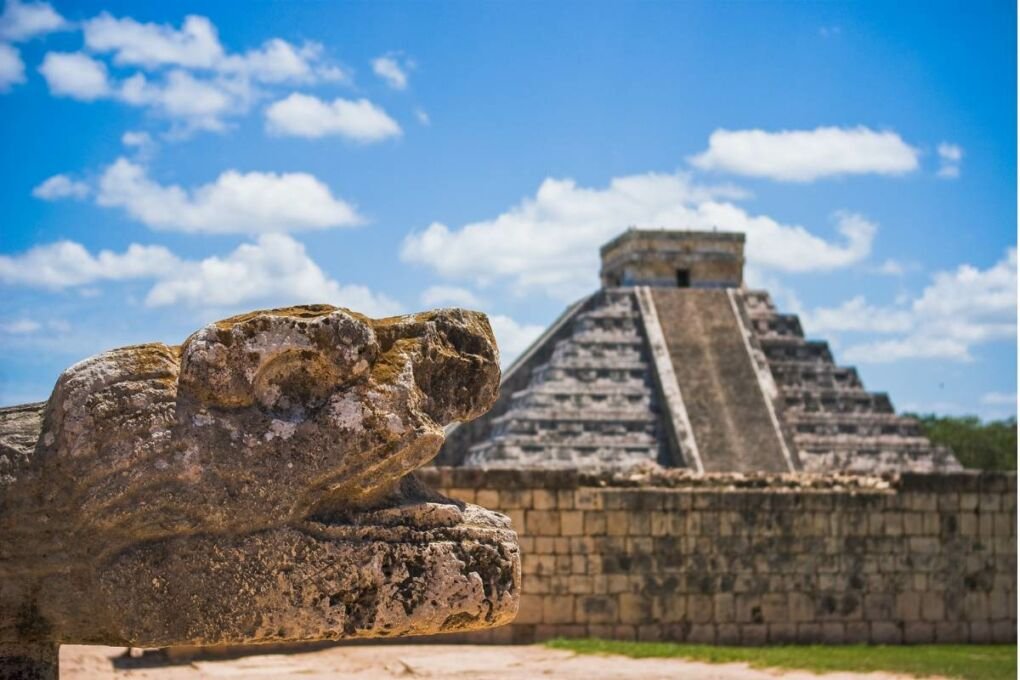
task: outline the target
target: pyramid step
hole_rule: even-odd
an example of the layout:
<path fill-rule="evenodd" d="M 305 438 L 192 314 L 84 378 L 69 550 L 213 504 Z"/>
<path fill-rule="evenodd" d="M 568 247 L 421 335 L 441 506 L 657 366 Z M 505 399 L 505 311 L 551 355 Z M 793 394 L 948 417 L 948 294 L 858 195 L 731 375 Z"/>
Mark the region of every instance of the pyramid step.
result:
<path fill-rule="evenodd" d="M 872 393 L 857 389 L 835 390 L 814 390 L 783 387 L 780 391 L 786 414 L 800 412 L 847 413 L 893 413 L 894 409 L 887 395 L 883 393 Z"/>
<path fill-rule="evenodd" d="M 790 338 L 803 339 L 804 333 L 798 316 L 790 314 L 770 314 L 751 317 L 751 330 L 760 338 Z"/>
<path fill-rule="evenodd" d="M 892 450 L 912 451 L 931 450 L 932 444 L 924 436 L 882 435 L 876 436 L 798 434 L 793 435 L 798 449 L 809 451 L 822 450 L 844 451 L 850 450 L 873 451 Z"/>
<path fill-rule="evenodd" d="M 784 361 L 771 361 L 768 365 L 777 384 L 782 387 L 797 387 L 825 389 L 835 389 L 862 388 L 862 383 L 855 368 L 839 366 L 811 361 Z"/>
<path fill-rule="evenodd" d="M 653 398 L 651 392 L 643 394 L 622 395 L 618 394 L 609 395 L 599 394 L 546 395 L 531 394 L 514 399 L 508 412 L 526 409 L 546 410 L 557 409 L 574 409 L 582 411 L 589 410 L 600 412 L 607 410 L 635 410 L 648 412 L 651 408 Z"/>
<path fill-rule="evenodd" d="M 758 339 L 762 349 L 769 362 L 778 361 L 809 361 L 830 364 L 834 362 L 828 343 L 823 341 L 804 340 L 800 338 L 785 337 L 768 337 Z"/>
<path fill-rule="evenodd" d="M 554 423 L 568 422 L 589 423 L 609 422 L 614 423 L 655 423 L 658 419 L 657 415 L 643 408 L 633 409 L 613 409 L 609 408 L 599 409 L 592 408 L 580 409 L 573 409 L 558 406 L 554 408 L 514 409 L 492 420 L 494 425 L 510 422 L 521 422 L 532 421 Z"/>

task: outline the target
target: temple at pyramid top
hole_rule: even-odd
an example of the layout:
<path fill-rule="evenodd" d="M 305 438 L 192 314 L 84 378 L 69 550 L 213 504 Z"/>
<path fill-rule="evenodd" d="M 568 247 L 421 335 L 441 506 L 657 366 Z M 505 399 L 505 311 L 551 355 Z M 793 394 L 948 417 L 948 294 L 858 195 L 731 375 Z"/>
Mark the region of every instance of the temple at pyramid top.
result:
<path fill-rule="evenodd" d="M 504 373 L 499 399 L 487 415 L 451 429 L 437 464 L 510 468 L 537 467 L 599 469 L 654 465 L 688 468 L 699 472 L 882 471 L 959 469 L 959 464 L 948 449 L 931 444 L 914 419 L 897 415 L 887 394 L 867 391 L 854 368 L 837 366 L 827 342 L 805 339 L 798 317 L 777 311 L 766 291 L 746 289 L 743 282 L 743 233 L 630 229 L 602 247 L 601 288 L 570 306 Z"/>
<path fill-rule="evenodd" d="M 711 288 L 739 288 L 743 283 L 744 248 L 745 234 L 733 232 L 675 231 L 630 229 L 601 247 L 601 279 L 603 288 L 626 286 L 641 286 Z"/>

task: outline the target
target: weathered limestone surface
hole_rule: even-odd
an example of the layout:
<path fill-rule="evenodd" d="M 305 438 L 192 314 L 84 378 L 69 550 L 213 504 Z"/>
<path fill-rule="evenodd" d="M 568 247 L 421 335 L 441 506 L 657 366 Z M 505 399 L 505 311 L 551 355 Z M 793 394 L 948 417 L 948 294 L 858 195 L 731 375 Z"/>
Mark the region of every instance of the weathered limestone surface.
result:
<path fill-rule="evenodd" d="M 379 320 L 325 305 L 254 312 L 206 326 L 177 347 L 152 344 L 117 349 L 88 359 L 64 371 L 47 403 L 0 409 L 0 666 L 12 673 L 22 656 L 44 666 L 49 645 L 65 642 L 143 646 L 227 644 L 419 634 L 497 626 L 514 618 L 520 583 L 520 559 L 515 535 L 506 516 L 439 496 L 410 473 L 434 457 L 444 440 L 443 426 L 485 413 L 497 395 L 499 376 L 498 353 L 488 322 L 481 314 L 454 309 Z"/>

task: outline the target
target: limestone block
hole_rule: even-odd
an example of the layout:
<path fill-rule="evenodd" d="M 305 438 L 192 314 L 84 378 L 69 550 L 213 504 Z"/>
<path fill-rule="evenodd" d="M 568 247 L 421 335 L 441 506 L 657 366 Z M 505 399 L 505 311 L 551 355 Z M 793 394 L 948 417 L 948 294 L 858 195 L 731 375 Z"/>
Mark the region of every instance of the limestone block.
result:
<path fill-rule="evenodd" d="M 735 600 L 733 593 L 718 593 L 714 595 L 714 620 L 718 623 L 730 623 L 736 620 Z"/>
<path fill-rule="evenodd" d="M 815 606 L 811 597 L 803 592 L 791 592 L 788 597 L 788 612 L 791 621 L 798 622 L 809 622 L 815 620 Z"/>
<path fill-rule="evenodd" d="M 712 624 L 692 624 L 686 636 L 686 642 L 693 644 L 705 644 L 707 645 L 716 644 L 717 636 L 717 627 Z"/>
<path fill-rule="evenodd" d="M 535 548 L 535 552 L 543 554 L 555 554 L 556 550 L 556 546 L 555 537 L 547 536 L 534 536 Z"/>
<path fill-rule="evenodd" d="M 716 635 L 716 644 L 725 645 L 737 645 L 741 643 L 740 632 L 740 627 L 736 624 L 730 623 L 726 623 L 715 625 Z M 789 641 L 793 641 L 791 637 Z"/>
<path fill-rule="evenodd" d="M 554 510 L 557 506 L 557 494 L 555 490 L 541 489 L 535 489 L 532 491 L 533 505 L 533 509 L 538 510 Z"/>
<path fill-rule="evenodd" d="M 619 619 L 621 623 L 635 625 L 647 623 L 651 619 L 652 613 L 652 600 L 646 596 L 627 592 L 628 593 L 621 593 L 618 597 L 619 613 Z"/>
<path fill-rule="evenodd" d="M 821 625 L 821 636 L 820 641 L 826 644 L 843 644 L 846 640 L 845 638 L 846 628 L 845 624 L 841 622 L 823 622 Z"/>
<path fill-rule="evenodd" d="M 991 629 L 991 640 L 996 643 L 1015 643 L 1017 636 L 1017 628 L 1016 621 L 997 621 L 992 624 Z"/>
<path fill-rule="evenodd" d="M 629 512 L 620 510 L 606 511 L 607 534 L 610 536 L 626 536 L 630 525 Z"/>
<path fill-rule="evenodd" d="M 935 642 L 940 644 L 957 643 L 963 643 L 968 641 L 967 627 L 965 623 L 957 621 L 941 622 L 935 624 Z"/>
<path fill-rule="evenodd" d="M 571 510 L 569 511 L 562 511 L 560 514 L 561 534 L 564 536 L 580 536 L 584 535 L 584 515 L 583 511 Z"/>
<path fill-rule="evenodd" d="M 921 606 L 922 594 L 914 591 L 910 591 L 897 594 L 895 608 L 895 616 L 898 621 L 909 622 L 919 621 L 921 617 Z"/>
<path fill-rule="evenodd" d="M 602 510 L 604 505 L 603 500 L 603 494 L 599 491 L 589 488 L 576 489 L 574 493 L 573 508 L 580 510 Z"/>
<path fill-rule="evenodd" d="M 533 506 L 532 490 L 528 489 L 501 489 L 499 492 L 499 504 L 495 506 L 503 511 L 523 509 L 531 509 Z"/>
<path fill-rule="evenodd" d="M 578 597 L 576 618 L 577 622 L 586 622 L 592 624 L 616 623 L 619 616 L 616 597 L 603 595 L 601 596 L 592 596 Z"/>
<path fill-rule="evenodd" d="M 613 627 L 612 638 L 618 640 L 635 641 L 637 637 L 637 627 L 632 625 L 617 625 Z"/>
<path fill-rule="evenodd" d="M 584 511 L 583 515 L 584 521 L 584 534 L 588 536 L 601 536 L 607 534 L 607 513 L 599 511 Z"/>
<path fill-rule="evenodd" d="M 478 489 L 473 501 L 482 507 L 495 508 L 500 508 L 499 501 L 499 491 L 492 489 Z"/>
<path fill-rule="evenodd" d="M 525 529 L 528 534 L 534 536 L 554 537 L 559 535 L 560 531 L 559 513 L 554 511 L 540 510 L 529 511 L 525 512 Z"/>
<path fill-rule="evenodd" d="M 974 643 L 989 643 L 993 641 L 992 632 L 992 626 L 986 621 L 977 620 L 969 622 L 969 642 Z"/>
<path fill-rule="evenodd" d="M 575 597 L 572 595 L 553 595 L 547 596 L 543 599 L 542 622 L 546 624 L 569 624 L 575 622 L 575 615 L 574 608 Z"/>
<path fill-rule="evenodd" d="M 964 598 L 964 612 L 966 619 L 973 622 L 982 621 L 986 621 L 990 618 L 989 603 L 989 598 L 987 594 L 982 592 L 968 592 Z"/>
<path fill-rule="evenodd" d="M 568 579 L 568 589 L 571 594 L 580 595 L 587 595 L 595 593 L 595 580 L 585 575 L 571 574 Z"/>
<path fill-rule="evenodd" d="M 847 644 L 865 644 L 869 642 L 870 634 L 870 627 L 868 623 L 863 621 L 855 621 L 846 623 L 843 642 Z"/>
<path fill-rule="evenodd" d="M 712 595 L 698 595 L 688 595 L 686 606 L 688 618 L 691 622 L 696 624 L 703 623 L 709 623 L 713 621 L 714 603 Z"/>
<path fill-rule="evenodd" d="M 903 632 L 901 627 L 895 623 L 890 621 L 875 621 L 871 623 L 871 633 L 870 642 L 873 644 L 900 644 L 903 640 Z"/>
<path fill-rule="evenodd" d="M 935 636 L 935 628 L 933 624 L 925 622 L 915 621 L 911 622 L 907 622 L 904 628 L 904 632 L 903 641 L 908 644 L 921 644 L 934 642 Z"/>

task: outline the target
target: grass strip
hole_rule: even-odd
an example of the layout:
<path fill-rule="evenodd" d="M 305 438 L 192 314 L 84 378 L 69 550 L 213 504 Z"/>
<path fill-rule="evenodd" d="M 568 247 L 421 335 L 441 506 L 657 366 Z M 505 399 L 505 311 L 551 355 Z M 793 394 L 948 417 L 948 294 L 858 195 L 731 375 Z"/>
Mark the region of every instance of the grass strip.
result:
<path fill-rule="evenodd" d="M 804 670 L 820 673 L 837 671 L 866 673 L 878 671 L 923 677 L 938 676 L 968 680 L 1015 680 L 1017 676 L 1017 645 L 912 645 L 908 646 L 856 645 L 800 645 L 761 647 L 736 647 L 671 643 L 612 641 L 596 639 L 554 639 L 546 643 L 547 647 L 585 654 L 613 654 L 636 658 L 679 658 L 711 663 L 745 663 L 755 668 L 774 668 Z"/>

